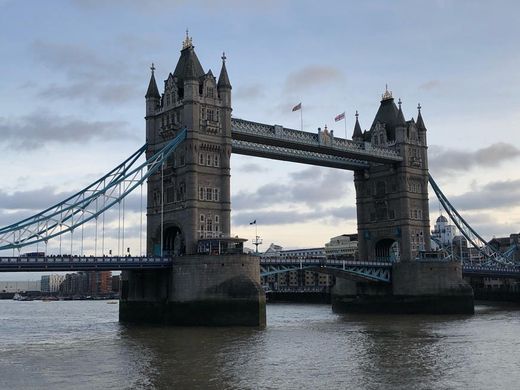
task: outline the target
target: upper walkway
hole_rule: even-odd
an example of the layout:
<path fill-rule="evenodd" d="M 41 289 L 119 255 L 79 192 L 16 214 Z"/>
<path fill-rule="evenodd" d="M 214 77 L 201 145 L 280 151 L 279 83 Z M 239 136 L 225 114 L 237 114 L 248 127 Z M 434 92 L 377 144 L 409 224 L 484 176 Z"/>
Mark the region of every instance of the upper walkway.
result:
<path fill-rule="evenodd" d="M 394 149 L 383 147 L 376 147 L 367 142 L 360 142 L 334 137 L 332 132 L 321 131 L 314 133 L 291 129 L 276 125 L 271 125 L 234 118 L 231 123 L 231 129 L 233 141 L 233 153 L 242 154 L 281 160 L 352 170 L 366 168 L 370 162 L 375 163 L 390 164 L 402 161 L 402 157 Z"/>

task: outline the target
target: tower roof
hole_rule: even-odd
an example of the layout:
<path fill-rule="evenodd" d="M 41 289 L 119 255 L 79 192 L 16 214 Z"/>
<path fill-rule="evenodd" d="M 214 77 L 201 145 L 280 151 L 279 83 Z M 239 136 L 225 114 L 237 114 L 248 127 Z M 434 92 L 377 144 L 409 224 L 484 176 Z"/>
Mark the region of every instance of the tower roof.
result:
<path fill-rule="evenodd" d="M 192 39 L 187 35 L 185 40 L 183 43 L 183 47 L 181 51 L 181 55 L 178 61 L 174 71 L 173 76 L 177 78 L 178 87 L 182 88 L 184 84 L 184 80 L 189 79 L 197 79 L 205 75 L 205 73 L 195 52 L 194 47 L 192 43 Z"/>
<path fill-rule="evenodd" d="M 395 139 L 395 128 L 402 125 L 400 117 L 399 110 L 396 105 L 393 97 L 391 92 L 386 89 L 385 93 L 382 95 L 382 99 L 380 105 L 373 122 L 371 126 L 371 130 L 374 128 L 377 122 L 384 124 L 387 132 L 387 136 L 389 140 Z M 403 116 L 403 122 L 405 122 Z"/>
<path fill-rule="evenodd" d="M 221 58 L 222 58 L 222 66 L 218 81 L 217 87 L 220 88 L 224 88 L 226 87 L 231 89 L 231 85 L 229 79 L 225 63 L 226 59 L 225 53 L 224 52 Z"/>
<path fill-rule="evenodd" d="M 153 63 L 152 62 L 151 71 L 151 75 L 149 84 L 145 98 L 160 98 L 160 96 L 156 82 L 154 75 L 154 72 L 155 68 Z"/>

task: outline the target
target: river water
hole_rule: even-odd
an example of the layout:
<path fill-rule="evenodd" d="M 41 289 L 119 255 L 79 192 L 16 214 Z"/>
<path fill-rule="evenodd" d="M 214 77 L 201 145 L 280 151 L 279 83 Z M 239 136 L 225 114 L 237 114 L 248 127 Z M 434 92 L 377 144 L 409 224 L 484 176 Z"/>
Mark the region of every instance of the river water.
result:
<path fill-rule="evenodd" d="M 118 305 L 100 301 L 24 302 L 0 301 L 0 389 L 324 389 L 520 389 L 520 308 L 512 306 L 477 306 L 475 316 L 420 316 L 336 315 L 325 305 L 289 304 L 271 304 L 267 306 L 267 329 L 233 328 L 180 328 L 120 325 L 117 320 Z"/>

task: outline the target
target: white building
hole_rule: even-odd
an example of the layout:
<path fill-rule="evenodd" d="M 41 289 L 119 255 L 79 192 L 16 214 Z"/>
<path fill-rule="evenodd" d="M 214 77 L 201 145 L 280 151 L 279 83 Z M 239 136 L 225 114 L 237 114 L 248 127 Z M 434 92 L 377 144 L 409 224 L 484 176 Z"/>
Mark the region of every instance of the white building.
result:
<path fill-rule="evenodd" d="M 329 242 L 325 244 L 325 253 L 327 258 L 357 258 L 358 243 L 357 238 L 357 234 L 342 234 L 342 235 L 331 238 Z"/>
<path fill-rule="evenodd" d="M 49 275 L 43 275 L 41 278 L 41 291 L 44 292 L 51 293 L 58 292 L 61 284 L 65 279 L 67 277 L 64 275 L 56 274 L 53 274 Z"/>
<path fill-rule="evenodd" d="M 432 250 L 436 250 L 440 249 L 438 242 L 445 246 L 449 246 L 452 244 L 457 232 L 456 226 L 448 224 L 448 219 L 441 214 L 437 219 L 434 229 L 431 233 L 432 240 L 431 244 Z"/>

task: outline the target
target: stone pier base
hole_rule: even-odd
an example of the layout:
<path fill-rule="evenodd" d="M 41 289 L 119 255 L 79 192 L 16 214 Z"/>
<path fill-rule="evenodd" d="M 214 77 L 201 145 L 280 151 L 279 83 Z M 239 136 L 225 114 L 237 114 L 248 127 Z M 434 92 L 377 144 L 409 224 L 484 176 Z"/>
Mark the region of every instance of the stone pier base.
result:
<path fill-rule="evenodd" d="M 334 312 L 343 313 L 349 312 L 366 313 L 423 314 L 474 314 L 473 290 L 467 282 L 463 281 L 461 265 L 455 262 L 410 262 L 395 263 L 392 269 L 392 284 L 387 284 L 355 281 L 337 278 L 336 283 L 332 291 L 332 307 Z"/>
<path fill-rule="evenodd" d="M 119 318 L 121 322 L 147 323 L 188 326 L 265 326 L 265 294 L 259 283 L 259 267 L 258 258 L 245 255 L 201 256 L 194 255 L 176 258 L 171 269 L 157 270 L 123 271 Z"/>

